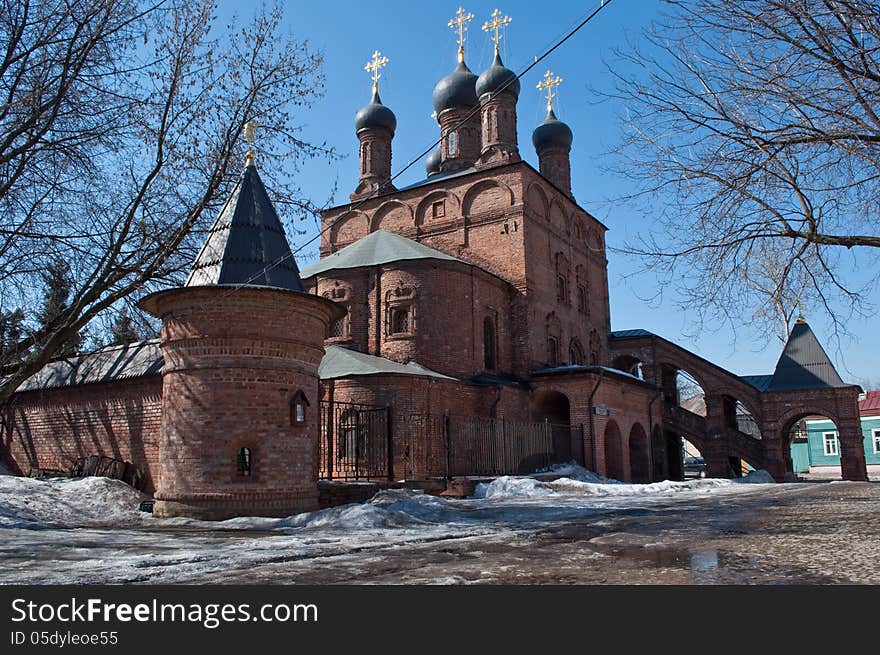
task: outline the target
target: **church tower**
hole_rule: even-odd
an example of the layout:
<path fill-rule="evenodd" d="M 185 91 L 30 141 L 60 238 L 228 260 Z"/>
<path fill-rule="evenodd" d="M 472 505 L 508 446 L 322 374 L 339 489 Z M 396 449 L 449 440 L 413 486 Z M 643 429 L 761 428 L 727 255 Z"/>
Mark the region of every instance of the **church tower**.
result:
<path fill-rule="evenodd" d="M 496 9 L 492 15 L 492 19 L 483 25 L 483 31 L 493 31 L 494 51 L 494 60 L 491 66 L 481 74 L 476 83 L 476 92 L 479 99 L 482 130 L 482 146 L 478 166 L 506 163 L 520 160 L 517 141 L 517 130 L 516 105 L 520 90 L 520 83 L 515 73 L 504 66 L 500 58 L 499 44 L 502 37 L 501 30 L 512 20 Z"/>
<path fill-rule="evenodd" d="M 435 114 L 441 130 L 440 159 L 439 170 L 444 172 L 466 169 L 472 167 L 480 154 L 480 118 L 477 109 L 479 105 L 476 89 L 477 76 L 466 66 L 464 45 L 467 25 L 474 16 L 459 8 L 455 17 L 449 22 L 449 26 L 458 32 L 458 63 L 454 71 L 438 82 L 433 91 L 433 102 Z"/>
<path fill-rule="evenodd" d="M 533 131 L 533 143 L 539 158 L 539 169 L 543 176 L 571 198 L 571 183 L 570 152 L 574 135 L 568 125 L 557 119 L 553 107 L 554 88 L 561 84 L 562 78 L 555 76 L 548 69 L 542 81 L 537 84 L 537 88 L 547 92 L 547 118 Z"/>
<path fill-rule="evenodd" d="M 353 201 L 373 195 L 380 195 L 396 191 L 391 182 L 392 141 L 396 127 L 396 117 L 390 109 L 382 104 L 379 94 L 380 69 L 388 64 L 388 59 L 377 50 L 364 68 L 371 73 L 373 81 L 371 102 L 358 111 L 355 117 L 355 127 L 359 143 L 359 184 L 349 198 Z"/>

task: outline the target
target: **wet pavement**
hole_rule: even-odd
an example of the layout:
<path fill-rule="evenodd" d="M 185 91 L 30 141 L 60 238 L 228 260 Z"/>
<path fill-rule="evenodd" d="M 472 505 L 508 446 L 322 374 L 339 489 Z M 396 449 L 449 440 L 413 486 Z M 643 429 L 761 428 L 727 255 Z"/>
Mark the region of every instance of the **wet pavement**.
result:
<path fill-rule="evenodd" d="M 455 501 L 436 511 L 448 513 L 429 523 L 387 527 L 276 531 L 208 529 L 194 525 L 151 525 L 120 527 L 20 529 L 0 530 L 0 583 L 29 583 L 350 584 L 880 584 L 880 483 L 802 483 L 779 485 L 734 485 L 709 493 L 686 492 L 621 499 L 589 499 L 564 495 L 500 501 Z"/>

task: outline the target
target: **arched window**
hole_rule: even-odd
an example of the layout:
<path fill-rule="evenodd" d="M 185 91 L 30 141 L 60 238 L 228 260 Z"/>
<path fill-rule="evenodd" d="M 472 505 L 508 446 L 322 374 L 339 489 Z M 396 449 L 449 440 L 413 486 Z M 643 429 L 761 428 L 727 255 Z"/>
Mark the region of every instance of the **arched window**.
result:
<path fill-rule="evenodd" d="M 238 476 L 245 477 L 251 477 L 253 470 L 253 457 L 252 450 L 246 446 L 238 449 L 236 456 L 236 471 Z"/>
<path fill-rule="evenodd" d="M 575 365 L 584 365 L 584 356 L 582 348 L 577 340 L 572 340 L 570 344 L 569 355 L 569 363 Z"/>
<path fill-rule="evenodd" d="M 305 395 L 302 390 L 297 390 L 291 399 L 290 404 L 290 421 L 291 425 L 303 425 L 306 421 L 306 411 L 309 403 Z"/>
<path fill-rule="evenodd" d="M 564 276 L 558 273 L 557 278 L 557 301 L 560 303 L 566 303 L 567 299 L 567 287 L 566 280 Z"/>
<path fill-rule="evenodd" d="M 496 337 L 494 323 L 491 318 L 486 317 L 484 321 L 484 367 L 488 370 L 494 370 L 496 367 Z"/>
<path fill-rule="evenodd" d="M 554 337 L 550 336 L 552 337 L 548 337 L 548 363 L 552 366 L 558 365 L 559 360 L 559 349 L 558 340 Z"/>
<path fill-rule="evenodd" d="M 452 157 L 456 156 L 457 152 L 457 136 L 456 132 L 450 132 L 448 136 L 448 156 Z"/>

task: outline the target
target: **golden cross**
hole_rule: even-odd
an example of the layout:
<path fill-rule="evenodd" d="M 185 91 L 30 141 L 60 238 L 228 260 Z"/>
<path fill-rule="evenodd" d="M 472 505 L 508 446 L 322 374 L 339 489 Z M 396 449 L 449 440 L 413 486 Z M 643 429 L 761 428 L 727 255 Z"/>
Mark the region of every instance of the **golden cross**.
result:
<path fill-rule="evenodd" d="M 474 19 L 474 15 L 471 13 L 466 13 L 464 9 L 459 7 L 454 18 L 449 21 L 448 26 L 453 29 L 458 31 L 458 41 L 459 47 L 458 52 L 460 61 L 463 61 L 464 57 L 465 32 L 467 31 L 467 23 Z"/>
<path fill-rule="evenodd" d="M 255 158 L 254 146 L 256 142 L 256 131 L 260 126 L 259 122 L 254 119 L 252 119 L 244 124 L 242 134 L 245 141 L 250 144 L 250 146 L 246 154 L 246 166 L 253 165 Z"/>
<path fill-rule="evenodd" d="M 502 17 L 500 10 L 496 8 L 491 14 L 492 20 L 487 22 L 482 26 L 482 30 L 487 32 L 494 31 L 494 35 L 491 35 L 495 45 L 495 53 L 499 53 L 499 44 L 502 37 L 501 29 L 505 27 L 511 22 L 511 18 L 507 16 Z"/>
<path fill-rule="evenodd" d="M 537 84 L 537 89 L 542 90 L 546 89 L 547 95 L 547 106 L 548 112 L 552 111 L 553 104 L 553 91 L 554 87 L 558 87 L 564 80 L 558 76 L 554 77 L 552 72 L 549 69 L 545 74 L 543 80 Z"/>
<path fill-rule="evenodd" d="M 387 65 L 389 61 L 387 57 L 382 55 L 378 50 L 375 50 L 370 61 L 365 65 L 364 70 L 372 74 L 373 88 L 374 92 L 378 90 L 378 81 L 381 76 L 380 73 L 380 69 Z"/>

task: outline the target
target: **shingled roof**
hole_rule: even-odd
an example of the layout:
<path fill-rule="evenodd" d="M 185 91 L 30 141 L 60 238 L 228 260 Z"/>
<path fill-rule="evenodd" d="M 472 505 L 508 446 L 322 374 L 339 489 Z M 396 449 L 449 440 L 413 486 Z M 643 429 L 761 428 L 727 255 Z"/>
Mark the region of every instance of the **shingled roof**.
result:
<path fill-rule="evenodd" d="M 293 257 L 282 225 L 255 166 L 251 163 L 245 169 L 213 225 L 205 243 L 197 257 L 185 286 L 228 285 L 242 284 L 280 288 L 300 292 L 304 291 L 297 266 Z"/>
<path fill-rule="evenodd" d="M 457 258 L 397 234 L 379 229 L 355 242 L 303 269 L 301 277 L 306 278 L 331 270 L 347 269 L 370 266 L 405 260 L 432 259 L 450 261 L 464 261 Z"/>
<path fill-rule="evenodd" d="M 777 364 L 773 376 L 765 390 L 770 391 L 779 391 L 842 387 L 849 386 L 843 382 L 821 345 L 806 321 L 799 319 L 793 328 Z"/>

